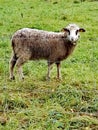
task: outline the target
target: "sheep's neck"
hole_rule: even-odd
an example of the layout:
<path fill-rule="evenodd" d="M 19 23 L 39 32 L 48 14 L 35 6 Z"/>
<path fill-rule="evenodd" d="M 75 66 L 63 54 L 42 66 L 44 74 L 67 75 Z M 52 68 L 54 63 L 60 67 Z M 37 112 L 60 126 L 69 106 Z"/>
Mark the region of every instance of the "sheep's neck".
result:
<path fill-rule="evenodd" d="M 67 42 L 65 46 L 66 50 L 66 54 L 65 55 L 66 59 L 69 55 L 71 55 L 76 45 L 77 44 L 72 44 L 71 42 Z"/>

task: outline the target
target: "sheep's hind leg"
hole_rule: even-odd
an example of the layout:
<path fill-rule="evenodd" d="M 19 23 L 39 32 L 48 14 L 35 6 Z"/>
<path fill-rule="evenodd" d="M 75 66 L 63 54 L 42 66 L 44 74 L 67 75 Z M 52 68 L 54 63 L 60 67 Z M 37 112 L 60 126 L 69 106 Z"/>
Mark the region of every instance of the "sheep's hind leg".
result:
<path fill-rule="evenodd" d="M 11 58 L 10 62 L 9 63 L 9 67 L 10 79 L 13 80 L 15 79 L 13 72 L 15 64 L 16 64 L 17 59 L 15 55 L 14 54 Z"/>
<path fill-rule="evenodd" d="M 61 79 L 61 75 L 60 68 L 60 62 L 58 62 L 56 63 L 57 67 L 57 78 L 60 79 Z"/>
<path fill-rule="evenodd" d="M 24 79 L 23 70 L 22 69 L 22 65 L 23 65 L 25 61 L 24 58 L 21 57 L 17 60 L 16 65 L 17 66 L 20 79 Z"/>

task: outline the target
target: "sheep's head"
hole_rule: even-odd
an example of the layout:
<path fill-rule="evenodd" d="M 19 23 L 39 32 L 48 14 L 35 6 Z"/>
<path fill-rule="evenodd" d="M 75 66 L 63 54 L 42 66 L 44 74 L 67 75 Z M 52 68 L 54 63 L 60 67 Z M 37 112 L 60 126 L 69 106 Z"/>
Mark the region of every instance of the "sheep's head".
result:
<path fill-rule="evenodd" d="M 71 42 L 71 43 L 75 45 L 79 38 L 80 34 L 80 32 L 85 32 L 85 29 L 81 28 L 80 28 L 75 24 L 69 24 L 67 27 L 63 28 L 62 32 L 63 31 L 64 31 L 66 35 L 67 40 Z"/>

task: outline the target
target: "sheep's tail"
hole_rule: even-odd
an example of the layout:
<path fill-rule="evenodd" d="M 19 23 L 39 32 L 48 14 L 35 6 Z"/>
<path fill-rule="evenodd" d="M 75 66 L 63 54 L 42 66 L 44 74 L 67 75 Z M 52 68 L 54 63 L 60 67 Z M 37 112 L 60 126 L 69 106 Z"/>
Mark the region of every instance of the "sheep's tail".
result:
<path fill-rule="evenodd" d="M 12 52 L 12 56 L 15 61 L 18 59 L 15 52 L 15 45 L 14 40 L 11 40 Z"/>
<path fill-rule="evenodd" d="M 13 39 L 12 38 L 11 43 L 12 49 L 15 54 L 15 44 Z"/>

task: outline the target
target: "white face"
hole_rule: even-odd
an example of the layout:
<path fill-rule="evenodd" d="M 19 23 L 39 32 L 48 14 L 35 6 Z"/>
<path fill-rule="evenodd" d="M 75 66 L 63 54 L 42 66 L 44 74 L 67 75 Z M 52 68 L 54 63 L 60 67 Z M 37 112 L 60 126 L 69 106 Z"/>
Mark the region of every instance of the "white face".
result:
<path fill-rule="evenodd" d="M 77 40 L 79 39 L 80 33 L 81 32 L 85 32 L 85 29 L 81 28 L 80 28 L 75 24 L 70 24 L 65 28 L 63 28 L 63 30 L 65 33 L 67 37 L 66 37 L 68 41 L 69 41 L 74 45 L 76 45 Z"/>
<path fill-rule="evenodd" d="M 68 28 L 67 34 L 67 38 L 71 43 L 75 44 L 79 38 L 80 34 L 79 36 L 79 30 L 77 29 L 73 29 L 69 30 Z"/>

